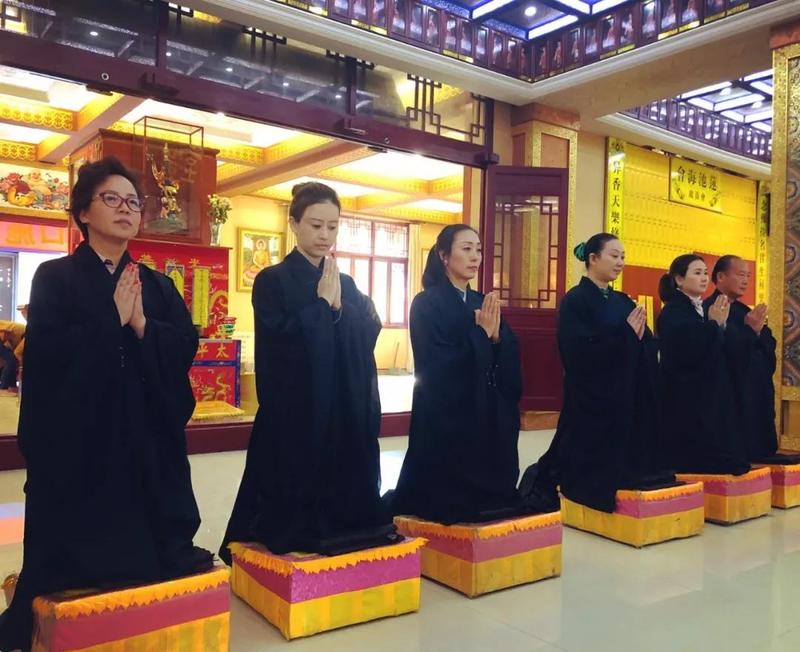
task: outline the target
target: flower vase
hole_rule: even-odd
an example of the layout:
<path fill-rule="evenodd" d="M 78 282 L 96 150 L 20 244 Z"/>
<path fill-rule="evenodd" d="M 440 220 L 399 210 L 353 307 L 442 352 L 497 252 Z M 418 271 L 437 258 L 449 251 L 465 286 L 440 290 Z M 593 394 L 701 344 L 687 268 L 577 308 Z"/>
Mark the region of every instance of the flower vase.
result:
<path fill-rule="evenodd" d="M 210 226 L 211 230 L 211 245 L 215 246 L 219 246 L 220 242 L 220 239 L 222 223 L 212 222 Z"/>

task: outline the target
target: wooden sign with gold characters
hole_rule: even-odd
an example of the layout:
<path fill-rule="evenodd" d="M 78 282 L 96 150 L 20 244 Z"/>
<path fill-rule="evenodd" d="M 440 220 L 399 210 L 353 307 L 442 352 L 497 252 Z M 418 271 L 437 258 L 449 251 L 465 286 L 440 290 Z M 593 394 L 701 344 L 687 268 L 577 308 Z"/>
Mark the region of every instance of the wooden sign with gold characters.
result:
<path fill-rule="evenodd" d="M 670 158 L 670 201 L 676 202 L 721 213 L 722 183 L 723 175 L 715 169 L 677 158 Z"/>

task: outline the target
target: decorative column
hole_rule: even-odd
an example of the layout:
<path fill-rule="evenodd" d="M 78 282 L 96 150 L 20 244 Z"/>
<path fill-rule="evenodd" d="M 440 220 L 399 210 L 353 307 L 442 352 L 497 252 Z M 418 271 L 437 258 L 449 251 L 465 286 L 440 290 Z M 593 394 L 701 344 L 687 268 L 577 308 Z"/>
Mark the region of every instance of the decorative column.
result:
<path fill-rule="evenodd" d="M 800 20 L 773 29 L 770 43 L 773 50 L 774 84 L 773 108 L 772 199 L 769 271 L 769 321 L 777 341 L 778 363 L 775 377 L 776 407 L 781 447 L 800 451 Z"/>
<path fill-rule="evenodd" d="M 567 242 L 558 245 L 567 249 L 567 260 L 571 261 L 570 253 L 575 246 L 573 230 L 576 194 L 578 134 L 580 127 L 578 115 L 533 103 L 525 106 L 513 108 L 511 113 L 513 157 L 512 164 L 517 166 L 563 168 L 568 170 L 569 185 L 566 212 L 561 210 L 562 219 L 567 219 Z M 511 283 L 520 283 L 522 296 L 530 296 L 529 289 L 542 287 L 536 275 L 542 271 L 530 258 L 547 253 L 537 249 L 537 243 L 546 243 L 546 239 L 537 236 L 538 221 L 526 220 L 525 225 L 520 227 L 523 232 L 513 234 L 514 240 L 524 244 L 520 249 L 521 256 L 519 260 L 512 259 Z M 567 287 L 571 287 L 577 279 L 573 278 L 572 267 L 568 261 L 567 272 Z"/>

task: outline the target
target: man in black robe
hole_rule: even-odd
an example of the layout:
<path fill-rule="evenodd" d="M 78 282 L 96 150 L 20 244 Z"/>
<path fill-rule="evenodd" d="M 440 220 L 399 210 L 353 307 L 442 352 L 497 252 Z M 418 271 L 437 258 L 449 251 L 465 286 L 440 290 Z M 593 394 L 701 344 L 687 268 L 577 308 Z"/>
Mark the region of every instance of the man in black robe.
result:
<path fill-rule="evenodd" d="M 82 167 L 70 207 L 85 239 L 74 254 L 41 264 L 33 279 L 26 339 L 24 380 L 18 438 L 27 468 L 23 565 L 12 604 L 0 618 L 0 649 L 30 649 L 32 628 L 32 599 L 39 595 L 74 588 L 99 588 L 155 582 L 210 569 L 212 554 L 191 544 L 201 520 L 192 490 L 184 428 L 195 406 L 187 374 L 197 349 L 197 335 L 186 306 L 169 278 L 144 266 L 133 264 L 126 245 L 138 230 L 141 205 L 133 176 L 114 158 Z"/>
<path fill-rule="evenodd" d="M 751 276 L 748 263 L 736 255 L 725 255 L 720 258 L 713 269 L 712 280 L 717 289 L 704 303 L 705 314 L 720 294 L 727 296 L 730 302 L 730 312 L 725 331 L 725 352 L 736 404 L 737 420 L 742 429 L 749 461 L 756 463 L 788 463 L 784 456 L 776 455 L 778 439 L 776 429 L 775 401 L 773 377 L 776 367 L 776 341 L 766 323 L 767 306 L 761 303 L 752 310 L 740 300 L 747 290 Z"/>
<path fill-rule="evenodd" d="M 370 299 L 359 292 L 349 275 L 339 274 L 341 305 L 335 307 L 317 294 L 326 260 L 317 268 L 297 248 L 280 263 L 260 272 L 254 283 L 256 385 L 259 405 L 249 445 L 244 473 L 219 555 L 230 564 L 229 542 L 262 542 L 272 553 L 306 552 L 334 554 L 396 542 L 399 538 L 380 500 L 380 467 L 378 438 L 381 414 L 373 349 L 382 326 Z"/>

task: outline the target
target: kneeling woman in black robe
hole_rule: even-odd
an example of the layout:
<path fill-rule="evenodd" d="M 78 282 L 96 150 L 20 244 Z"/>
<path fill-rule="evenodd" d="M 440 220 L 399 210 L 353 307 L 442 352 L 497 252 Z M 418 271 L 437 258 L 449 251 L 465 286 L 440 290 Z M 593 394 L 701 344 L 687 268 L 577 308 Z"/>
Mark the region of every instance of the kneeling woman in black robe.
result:
<path fill-rule="evenodd" d="M 614 512 L 616 490 L 636 488 L 647 489 L 674 483 L 674 474 L 662 470 L 659 435 L 658 358 L 656 343 L 646 323 L 646 312 L 625 294 L 612 289 L 610 285 L 622 272 L 624 265 L 624 248 L 620 240 L 608 233 L 598 233 L 576 248 L 575 255 L 586 264 L 587 275 L 565 295 L 560 306 L 557 338 L 564 372 L 564 402 L 555 436 L 549 449 L 537 464 L 527 470 L 521 486 L 526 496 L 534 483 L 541 494 L 555 496 L 555 487 L 560 485 L 562 494 L 573 501 L 607 513 Z"/>
<path fill-rule="evenodd" d="M 450 225 L 441 232 L 428 258 L 422 281 L 425 290 L 416 296 L 410 309 L 410 332 L 415 364 L 416 383 L 414 390 L 409 445 L 396 490 L 388 499 L 393 513 L 414 515 L 446 524 L 491 520 L 524 512 L 516 487 L 518 476 L 519 401 L 521 392 L 520 362 L 516 337 L 500 315 L 499 301 L 493 292 L 485 296 L 470 289 L 468 283 L 477 275 L 482 257 L 478 234 L 467 225 Z"/>
<path fill-rule="evenodd" d="M 212 553 L 192 546 L 200 519 L 192 489 L 184 428 L 195 407 L 188 376 L 199 340 L 186 306 L 169 278 L 131 260 L 126 245 L 139 229 L 142 205 L 136 179 L 117 159 L 109 158 L 82 167 L 71 197 L 71 213 L 85 239 L 72 255 L 41 264 L 34 276 L 29 307 L 22 399 L 18 437 L 27 468 L 23 565 L 13 601 L 0 623 L 0 649 L 31 648 L 32 601 L 35 596 L 68 589 L 119 586 L 160 581 L 211 568 Z"/>
<path fill-rule="evenodd" d="M 296 185 L 290 207 L 290 225 L 297 238 L 297 247 L 279 264 L 261 271 L 255 279 L 252 298 L 255 315 L 255 354 L 258 409 L 247 454 L 246 466 L 219 556 L 230 563 L 229 542 L 261 542 L 276 554 L 298 551 L 331 554 L 390 543 L 398 537 L 381 503 L 378 436 L 381 414 L 373 349 L 382 325 L 371 300 L 359 292 L 350 276 L 340 274 L 330 253 L 336 241 L 340 209 L 339 199 L 332 189 L 318 182 Z"/>
<path fill-rule="evenodd" d="M 661 374 L 665 415 L 665 436 L 670 463 L 679 472 L 742 474 L 749 470 L 744 434 L 736 416 L 735 396 L 727 367 L 725 332 L 731 304 L 725 295 L 719 295 L 704 314 L 702 296 L 708 285 L 708 269 L 702 258 L 693 254 L 685 254 L 675 259 L 659 284 L 659 293 L 665 305 L 657 321 L 657 329 L 661 350 Z"/>

